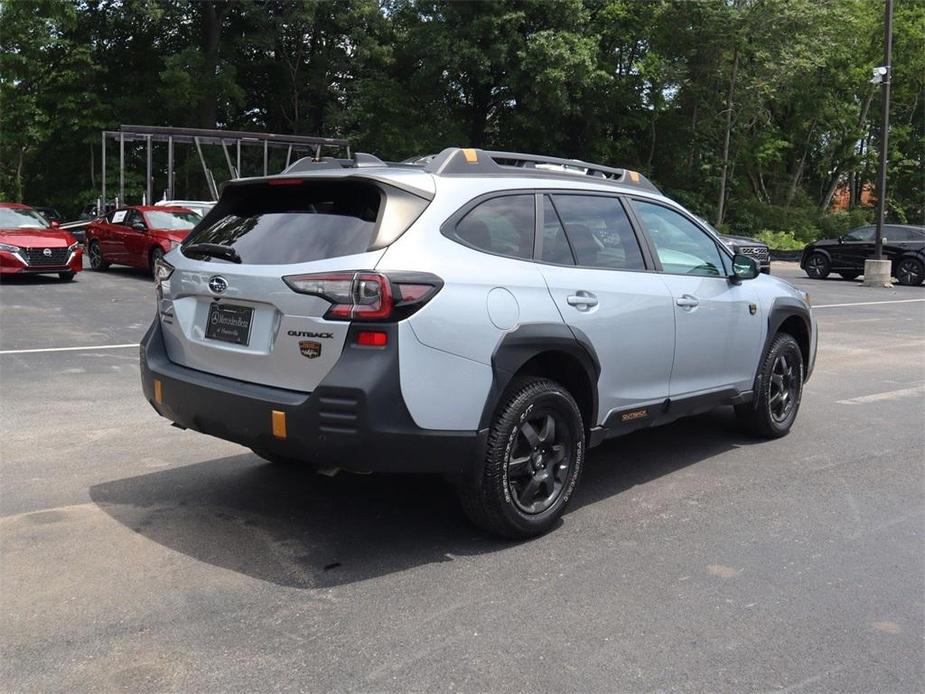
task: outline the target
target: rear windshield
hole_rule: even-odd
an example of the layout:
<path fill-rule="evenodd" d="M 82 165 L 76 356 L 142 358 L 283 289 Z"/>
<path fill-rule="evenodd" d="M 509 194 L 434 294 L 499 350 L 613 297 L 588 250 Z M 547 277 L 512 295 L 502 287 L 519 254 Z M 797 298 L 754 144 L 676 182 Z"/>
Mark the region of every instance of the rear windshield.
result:
<path fill-rule="evenodd" d="M 291 264 L 361 253 L 369 250 L 374 241 L 384 195 L 374 184 L 363 182 L 322 182 L 301 180 L 294 184 L 259 184 L 237 187 L 227 192 L 199 228 L 189 235 L 183 245 L 184 254 L 202 260 L 210 258 L 188 250 L 192 244 L 209 243 L 233 247 L 244 264 Z"/>

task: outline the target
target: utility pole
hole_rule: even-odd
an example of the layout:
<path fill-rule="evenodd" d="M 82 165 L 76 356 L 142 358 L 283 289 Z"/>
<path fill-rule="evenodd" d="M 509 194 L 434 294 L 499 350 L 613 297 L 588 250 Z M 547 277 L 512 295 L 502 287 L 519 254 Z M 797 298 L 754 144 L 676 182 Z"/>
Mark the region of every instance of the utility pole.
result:
<path fill-rule="evenodd" d="M 883 227 L 885 218 L 888 147 L 890 92 L 892 65 L 892 28 L 893 0 L 885 0 L 884 41 L 884 65 L 874 69 L 872 83 L 883 85 L 882 105 L 881 144 L 879 171 L 877 216 L 874 259 L 865 260 L 864 286 L 891 286 L 891 269 L 889 260 L 883 260 Z"/>

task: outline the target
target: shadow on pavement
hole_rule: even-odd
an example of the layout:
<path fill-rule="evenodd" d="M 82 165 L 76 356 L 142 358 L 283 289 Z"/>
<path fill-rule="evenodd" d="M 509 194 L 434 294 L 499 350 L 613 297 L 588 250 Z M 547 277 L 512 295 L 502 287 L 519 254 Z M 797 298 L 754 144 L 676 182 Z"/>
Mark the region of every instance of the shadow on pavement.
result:
<path fill-rule="evenodd" d="M 285 586 L 308 588 L 352 583 L 425 564 L 452 560 L 454 554 L 468 556 L 501 550 L 514 544 L 484 535 L 465 520 L 451 486 L 439 478 L 424 476 L 357 476 L 343 473 L 331 479 L 311 472 L 268 464 L 249 453 L 94 485 L 90 490 L 91 499 L 108 515 L 144 537 L 203 562 Z M 736 428 L 731 411 L 719 411 L 647 431 L 637 432 L 594 449 L 584 470 L 582 482 L 570 507 L 570 514 L 578 509 L 749 442 Z M 568 532 L 568 513 L 564 525 L 552 532 Z"/>

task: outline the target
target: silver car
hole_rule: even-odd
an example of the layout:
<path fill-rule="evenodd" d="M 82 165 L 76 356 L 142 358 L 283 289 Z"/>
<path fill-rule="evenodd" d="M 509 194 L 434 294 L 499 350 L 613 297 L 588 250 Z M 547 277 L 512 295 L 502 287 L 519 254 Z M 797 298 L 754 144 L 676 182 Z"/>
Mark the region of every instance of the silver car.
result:
<path fill-rule="evenodd" d="M 363 471 L 439 473 L 454 481 L 467 514 L 481 527 L 505 537 L 529 537 L 549 530 L 564 511 L 577 486 L 588 449 L 611 437 L 729 404 L 750 431 L 765 438 L 786 435 L 795 420 L 816 353 L 817 328 L 806 294 L 760 272 L 753 258 L 733 254 L 716 235 L 636 172 L 577 161 L 514 153 L 453 148 L 411 164 L 387 165 L 365 154 L 354 162 L 301 160 L 279 175 L 231 182 L 210 214 L 156 269 L 157 316 L 140 346 L 144 395 L 159 413 L 177 425 L 243 444 L 271 462 Z"/>

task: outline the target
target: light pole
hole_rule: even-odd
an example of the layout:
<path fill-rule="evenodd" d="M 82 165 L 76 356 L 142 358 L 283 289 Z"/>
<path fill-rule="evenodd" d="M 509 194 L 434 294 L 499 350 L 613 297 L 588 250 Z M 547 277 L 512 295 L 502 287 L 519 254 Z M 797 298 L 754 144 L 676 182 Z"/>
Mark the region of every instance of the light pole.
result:
<path fill-rule="evenodd" d="M 880 161 L 879 170 L 877 216 L 874 259 L 865 260 L 864 286 L 891 286 L 891 262 L 883 259 L 883 226 L 885 217 L 888 150 L 890 91 L 892 67 L 892 26 L 893 0 L 885 0 L 884 41 L 884 65 L 874 69 L 872 83 L 881 84 L 883 88 Z"/>

